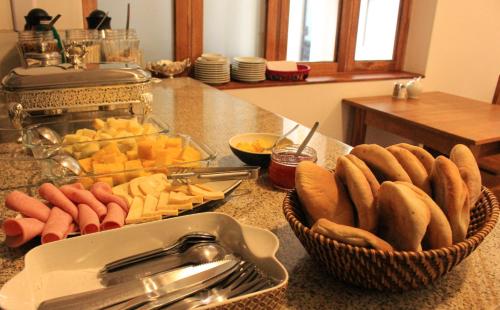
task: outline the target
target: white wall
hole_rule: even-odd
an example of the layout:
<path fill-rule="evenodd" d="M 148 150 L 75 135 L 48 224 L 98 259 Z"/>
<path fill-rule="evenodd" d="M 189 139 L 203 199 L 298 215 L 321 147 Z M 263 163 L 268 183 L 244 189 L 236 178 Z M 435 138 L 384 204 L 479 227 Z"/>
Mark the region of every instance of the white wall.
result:
<path fill-rule="evenodd" d="M 140 40 L 140 47 L 144 54 L 144 61 L 151 61 L 165 59 L 173 59 L 174 52 L 173 48 L 174 34 L 173 0 L 98 0 L 98 8 L 106 12 L 109 11 L 109 16 L 111 16 L 111 26 L 115 29 L 125 28 L 126 22 L 127 3 L 131 3 L 131 10 L 130 27 L 136 30 Z"/>
<path fill-rule="evenodd" d="M 460 0 L 458 1 L 438 1 L 428 59 L 426 74 L 427 78 L 426 85 L 430 88 L 484 101 L 491 102 L 500 72 L 500 0 L 480 0 L 474 1 Z"/>

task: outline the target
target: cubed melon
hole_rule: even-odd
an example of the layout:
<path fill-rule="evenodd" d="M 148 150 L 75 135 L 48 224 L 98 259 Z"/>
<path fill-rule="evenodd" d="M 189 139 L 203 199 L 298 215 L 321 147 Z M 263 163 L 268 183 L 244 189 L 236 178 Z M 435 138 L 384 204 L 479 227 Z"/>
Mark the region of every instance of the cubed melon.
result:
<path fill-rule="evenodd" d="M 113 177 L 109 176 L 104 176 L 106 177 L 97 177 L 96 180 L 97 182 L 101 182 L 106 183 L 110 185 L 112 187 L 114 186 L 114 182 Z"/>
<path fill-rule="evenodd" d="M 85 158 L 78 160 L 78 161 L 81 167 L 84 171 L 88 173 L 93 171 L 92 161 L 93 161 L 91 157 L 87 157 L 89 158 Z"/>
<path fill-rule="evenodd" d="M 153 140 L 149 139 L 144 139 L 137 142 L 138 149 L 138 157 L 141 159 L 148 160 L 152 160 L 156 157 L 153 156 L 155 155 L 153 150 L 154 142 Z"/>

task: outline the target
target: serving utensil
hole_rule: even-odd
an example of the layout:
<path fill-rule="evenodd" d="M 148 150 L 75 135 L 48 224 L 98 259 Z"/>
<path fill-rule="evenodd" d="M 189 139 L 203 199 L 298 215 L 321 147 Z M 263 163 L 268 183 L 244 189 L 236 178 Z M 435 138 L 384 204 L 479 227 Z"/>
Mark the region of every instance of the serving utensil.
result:
<path fill-rule="evenodd" d="M 265 148 L 264 147 L 264 151 L 269 151 L 273 149 L 276 145 L 293 132 L 301 125 L 297 124 L 293 127 L 293 128 L 284 134 L 278 137 L 272 145 L 271 147 Z"/>
<path fill-rule="evenodd" d="M 317 129 L 319 125 L 319 123 L 320 122 L 316 121 L 306 137 L 300 145 L 295 155 L 298 156 L 300 156 L 302 152 L 309 142 Z"/>
<path fill-rule="evenodd" d="M 190 264 L 195 265 L 226 259 L 235 259 L 226 248 L 216 243 L 200 243 L 194 245 L 183 252 L 176 253 L 166 256 L 159 257 L 131 265 L 112 272 L 100 273 L 99 276 L 103 284 L 107 286 L 114 285 L 132 280 L 136 280 L 155 274 Z"/>
<path fill-rule="evenodd" d="M 231 260 L 234 264 L 233 267 L 224 272 L 223 272 L 216 276 L 194 285 L 185 287 L 174 292 L 169 292 L 164 288 L 161 287 L 150 292 L 137 297 L 130 300 L 107 309 L 108 310 L 144 309 L 158 309 L 183 299 L 191 295 L 215 285 L 226 279 L 235 273 L 237 274 L 241 274 L 241 260 Z M 143 308 L 139 306 L 144 305 Z"/>
<path fill-rule="evenodd" d="M 238 261 L 232 260 L 224 260 L 195 266 L 189 266 L 147 277 L 138 281 L 131 281 L 108 287 L 61 297 L 42 302 L 39 307 L 38 310 L 77 309 L 100 309 L 112 306 L 132 299 L 141 296 L 153 293 L 159 288 L 161 288 L 162 295 L 170 294 L 185 288 L 201 284 L 208 280 L 223 274 L 237 266 Z"/>
<path fill-rule="evenodd" d="M 60 155 L 55 155 L 51 157 L 51 158 L 61 166 L 67 169 L 72 173 L 75 175 L 80 175 L 81 171 L 82 173 L 82 168 L 77 160 L 73 157 L 69 155 L 65 154 L 58 154 Z"/>
<path fill-rule="evenodd" d="M 211 289 L 202 291 L 191 297 L 186 298 L 171 305 L 168 309 L 172 310 L 191 309 L 217 302 L 221 302 L 240 295 L 252 293 L 267 287 L 270 283 L 263 276 L 259 274 L 255 265 L 251 263 L 242 261 L 240 264 L 240 269 L 219 285 Z M 163 307 L 162 300 L 160 299 L 156 301 L 139 308 L 137 309 L 146 310 L 157 309 Z"/>
<path fill-rule="evenodd" d="M 36 131 L 40 136 L 41 137 L 51 144 L 56 145 L 57 145 L 61 144 L 63 140 L 59 134 L 55 131 L 50 128 L 41 126 L 43 127 L 36 127 Z"/>
<path fill-rule="evenodd" d="M 182 236 L 173 244 L 165 247 L 159 248 L 153 250 L 140 253 L 116 260 L 105 265 L 100 271 L 100 273 L 111 272 L 132 264 L 133 264 L 149 259 L 153 258 L 167 255 L 175 253 L 179 253 L 184 251 L 194 244 L 205 242 L 214 242 L 217 237 L 209 233 L 203 232 L 192 232 Z"/>
<path fill-rule="evenodd" d="M 175 182 L 186 184 L 194 184 L 230 180 L 254 180 L 258 179 L 260 167 L 256 166 L 248 166 L 244 167 L 218 167 L 196 168 L 182 168 L 170 170 L 167 177 Z"/>

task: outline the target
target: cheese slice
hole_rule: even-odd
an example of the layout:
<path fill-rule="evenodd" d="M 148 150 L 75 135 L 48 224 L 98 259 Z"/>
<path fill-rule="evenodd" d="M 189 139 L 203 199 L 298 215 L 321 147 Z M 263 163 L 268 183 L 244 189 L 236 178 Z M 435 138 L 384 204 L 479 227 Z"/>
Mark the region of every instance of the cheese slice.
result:
<path fill-rule="evenodd" d="M 141 182 L 143 180 L 148 177 L 141 177 L 133 179 L 129 182 L 129 190 L 130 194 L 134 197 L 145 197 L 144 193 L 143 193 L 139 187 L 139 185 Z"/>
<path fill-rule="evenodd" d="M 178 216 L 178 210 L 176 209 L 159 209 L 161 210 L 157 210 L 155 214 L 159 214 L 163 217 L 164 216 L 169 217 L 174 216 Z"/>
<path fill-rule="evenodd" d="M 130 205 L 129 211 L 125 221 L 127 225 L 128 224 L 136 223 L 142 216 L 143 209 L 144 205 L 143 199 L 140 197 L 134 197 L 131 204 Z"/>
<path fill-rule="evenodd" d="M 153 215 L 147 216 L 143 216 L 139 218 L 129 222 L 125 222 L 128 224 L 135 224 L 147 222 L 159 220 L 163 219 L 161 214 L 155 214 Z"/>
<path fill-rule="evenodd" d="M 192 203 L 191 196 L 187 196 L 186 194 L 182 192 L 181 192 L 174 191 L 170 192 L 169 200 L 169 204 L 181 204 Z"/>
<path fill-rule="evenodd" d="M 142 217 L 146 217 L 151 216 L 156 214 L 158 200 L 154 195 L 148 194 L 145 199 L 144 202 L 144 206 L 142 214 Z"/>
<path fill-rule="evenodd" d="M 224 193 L 221 191 L 208 191 L 196 185 L 189 185 L 189 189 L 191 194 L 194 195 L 201 195 L 203 196 L 205 200 L 215 200 L 224 199 Z"/>
<path fill-rule="evenodd" d="M 186 194 L 190 194 L 189 189 L 187 185 L 175 185 L 177 186 L 172 186 L 170 190 L 172 191 L 179 192 Z"/>
<path fill-rule="evenodd" d="M 167 204 L 168 204 L 169 200 L 170 193 L 168 192 L 163 192 L 161 193 L 160 193 L 157 206 L 157 210 L 163 209 L 166 208 Z"/>
<path fill-rule="evenodd" d="M 173 204 L 171 203 L 167 204 L 166 208 L 162 208 L 162 210 L 192 210 L 193 208 L 191 201 L 185 203 Z"/>

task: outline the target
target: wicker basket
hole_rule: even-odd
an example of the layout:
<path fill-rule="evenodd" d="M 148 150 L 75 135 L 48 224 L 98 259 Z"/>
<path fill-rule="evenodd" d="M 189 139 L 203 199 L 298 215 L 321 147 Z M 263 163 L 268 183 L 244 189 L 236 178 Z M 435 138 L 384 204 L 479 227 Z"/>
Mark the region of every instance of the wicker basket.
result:
<path fill-rule="evenodd" d="M 295 234 L 311 256 L 319 261 L 336 279 L 358 286 L 378 290 L 401 291 L 419 288 L 428 285 L 451 270 L 472 252 L 473 252 L 494 227 L 498 219 L 500 211 L 497 199 L 487 188 L 483 187 L 482 195 L 477 203 L 477 207 L 471 212 L 471 219 L 466 240 L 445 248 L 417 252 L 411 251 L 397 251 L 389 252 L 354 246 L 333 240 L 312 231 L 304 225 L 304 216 L 296 191 L 288 193 L 283 204 L 283 210 L 286 218 Z"/>

